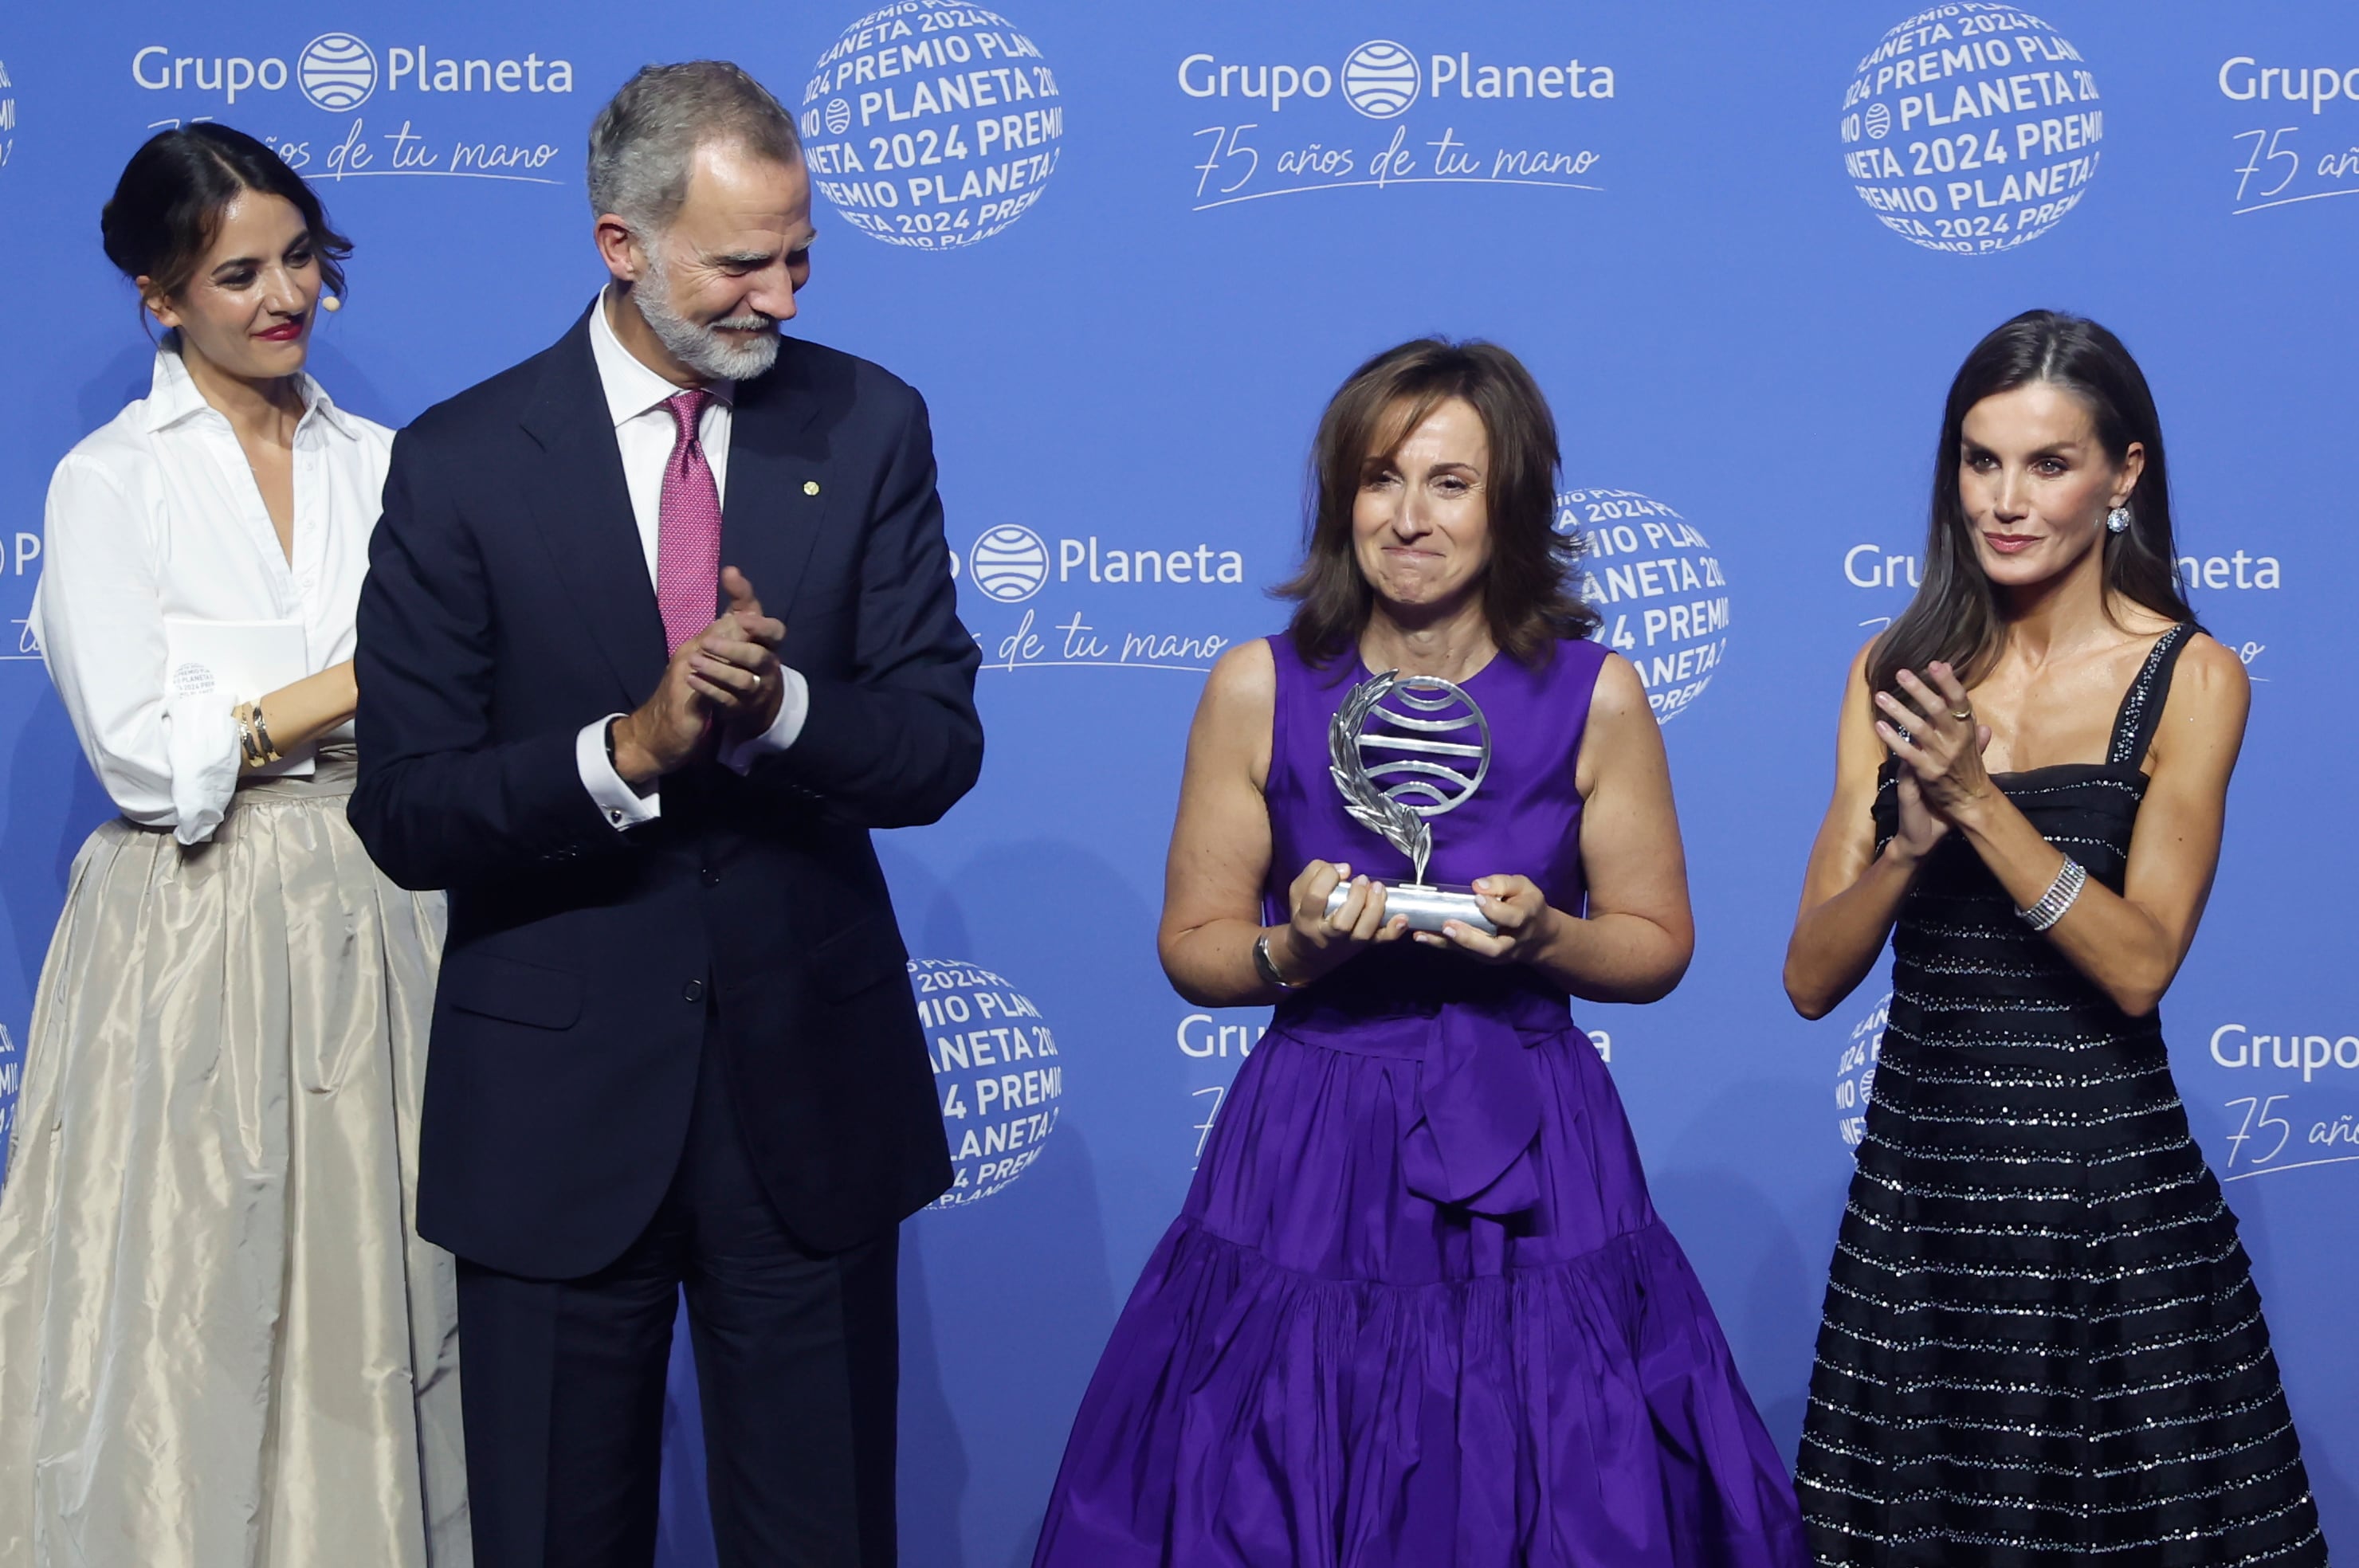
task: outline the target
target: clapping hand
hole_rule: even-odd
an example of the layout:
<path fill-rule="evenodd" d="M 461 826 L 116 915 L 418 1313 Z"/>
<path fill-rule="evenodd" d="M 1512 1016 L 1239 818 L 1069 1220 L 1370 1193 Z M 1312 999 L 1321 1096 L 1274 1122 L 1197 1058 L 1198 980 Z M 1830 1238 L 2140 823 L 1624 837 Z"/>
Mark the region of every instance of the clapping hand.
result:
<path fill-rule="evenodd" d="M 784 692 L 776 652 L 785 634 L 783 623 L 765 616 L 749 581 L 735 568 L 725 568 L 720 582 L 731 604 L 707 629 L 675 650 L 654 695 L 638 709 L 615 721 L 611 738 L 617 775 L 641 792 L 661 776 L 711 757 L 724 729 L 733 740 L 761 734 L 775 720 Z"/>
<path fill-rule="evenodd" d="M 1897 760 L 1896 783 L 1900 815 L 1896 842 L 1910 856 L 1920 859 L 1948 832 L 1959 811 L 1984 798 L 1993 786 L 1982 758 L 1992 731 L 1975 719 L 1966 691 L 1949 665 L 1936 661 L 1926 667 L 1930 682 L 1905 669 L 1895 679 L 1910 700 L 1905 703 L 1890 692 L 1878 691 L 1874 698 L 1881 715 L 1874 728 Z"/>
<path fill-rule="evenodd" d="M 750 582 L 734 566 L 723 568 L 720 582 L 730 601 L 727 609 L 683 651 L 687 653 L 686 680 L 734 741 L 741 741 L 763 734 L 776 719 L 784 693 L 777 652 L 787 632 L 783 623 L 766 615 Z"/>

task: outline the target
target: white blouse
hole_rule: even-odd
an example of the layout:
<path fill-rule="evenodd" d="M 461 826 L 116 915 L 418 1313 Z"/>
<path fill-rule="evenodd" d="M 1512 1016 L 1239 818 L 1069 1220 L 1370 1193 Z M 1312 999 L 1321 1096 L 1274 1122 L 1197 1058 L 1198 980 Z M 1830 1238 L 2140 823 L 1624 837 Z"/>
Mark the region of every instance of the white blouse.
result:
<path fill-rule="evenodd" d="M 170 342 L 157 354 L 150 394 L 78 444 L 57 467 L 48 495 L 41 572 L 30 623 L 87 758 L 115 805 L 132 822 L 171 830 L 186 845 L 208 839 L 223 818 L 240 775 L 237 733 L 220 697 L 200 706 L 174 700 L 167 683 L 167 619 L 300 624 L 309 675 L 353 656 L 354 612 L 390 455 L 391 431 L 337 408 L 311 377 L 299 380 L 305 409 L 293 438 L 293 563 L 283 553 L 256 483 L 227 418 L 204 401 Z"/>

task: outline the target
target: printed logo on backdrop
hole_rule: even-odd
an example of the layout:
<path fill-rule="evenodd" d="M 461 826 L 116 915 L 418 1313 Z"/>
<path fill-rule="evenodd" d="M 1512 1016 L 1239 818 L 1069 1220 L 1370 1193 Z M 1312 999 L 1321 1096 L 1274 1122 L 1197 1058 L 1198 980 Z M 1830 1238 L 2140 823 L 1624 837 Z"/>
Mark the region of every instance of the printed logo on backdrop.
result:
<path fill-rule="evenodd" d="M 7 547 L 0 556 L 0 577 L 6 582 L 6 625 L 0 629 L 0 661 L 39 662 L 43 654 L 30 619 L 33 596 L 38 583 L 43 540 L 40 533 L 18 528 L 7 541 Z"/>
<path fill-rule="evenodd" d="M 1614 66 L 1582 58 L 1553 27 L 1538 29 L 1524 46 L 1496 54 L 1451 48 L 1449 38 L 1338 39 L 1332 49 L 1281 55 L 1251 44 L 1185 54 L 1175 69 L 1176 91 L 1219 119 L 1192 132 L 1190 201 L 1195 211 L 1316 191 L 1445 183 L 1595 191 L 1617 81 Z"/>
<path fill-rule="evenodd" d="M 1964 254 L 1988 254 L 2011 249 L 2046 233 L 2081 201 L 2098 168 L 2104 120 L 2094 77 L 2076 49 L 2046 22 L 2009 5 L 1966 0 L 1922 11 L 1891 29 L 1861 60 L 1843 97 L 1840 130 L 1844 168 L 1861 199 L 1886 227 L 1926 248 Z"/>
<path fill-rule="evenodd" d="M 328 33 L 309 43 L 297 59 L 298 81 L 305 96 L 320 108 L 337 114 L 357 108 L 372 95 L 377 83 L 377 66 L 374 53 L 363 40 L 346 33 Z"/>
<path fill-rule="evenodd" d="M 859 231 L 889 243 L 938 252 L 973 244 L 1006 230 L 1038 201 L 1060 157 L 1064 113 L 1055 75 L 1032 40 L 997 13 L 950 0 L 900 0 L 859 18 L 821 56 L 802 92 L 799 124 L 814 184 L 842 218 Z"/>
<path fill-rule="evenodd" d="M 299 44 L 234 54 L 198 53 L 168 41 L 143 42 L 130 55 L 130 78 L 168 116 L 147 121 L 149 130 L 226 116 L 275 147 L 288 165 L 314 179 L 399 177 L 451 178 L 554 186 L 572 183 L 554 168 L 563 150 L 579 139 L 572 63 L 536 47 L 519 57 L 472 51 L 470 39 L 429 37 L 378 48 L 358 34 L 332 29 Z"/>
<path fill-rule="evenodd" d="M 953 1186 L 929 1207 L 944 1210 L 979 1201 L 1003 1190 L 1036 1161 L 1060 1114 L 1062 1089 L 1061 1061 L 1053 1035 L 1034 1003 L 998 975 L 975 966 L 936 959 L 912 959 L 908 964 L 955 1170 Z"/>
<path fill-rule="evenodd" d="M 1838 1132 L 1846 1147 L 1856 1147 L 1864 1137 L 1865 1118 L 1891 1001 L 1889 991 L 1880 998 L 1867 1016 L 1854 1025 L 1838 1061 L 1834 1087 Z"/>
<path fill-rule="evenodd" d="M 2235 152 L 2231 167 L 2235 181 L 2230 211 L 2238 215 L 2359 194 L 2359 61 L 2349 57 L 2280 65 L 2242 53 L 2222 62 L 2215 79 L 2222 97 L 2240 106 L 2231 141 Z"/>
<path fill-rule="evenodd" d="M 2279 557 L 2235 548 L 2226 554 L 2184 555 L 2177 562 L 2182 589 L 2203 614 L 2213 634 L 2250 669 L 2267 650 L 2267 643 L 2248 637 L 2254 624 L 2270 607 L 2267 600 L 2246 597 L 2273 592 L 2280 587 L 2284 574 Z M 1870 541 L 1850 545 L 1841 555 L 1841 568 L 1844 584 L 1871 597 L 1860 603 L 1859 628 L 1874 632 L 1887 626 L 1908 604 L 1923 579 L 1921 557 Z M 2258 682 L 2269 678 L 2256 672 L 2251 677 Z"/>
<path fill-rule="evenodd" d="M 1565 492 L 1557 497 L 1557 530 L 1583 539 L 1583 597 L 1603 615 L 1596 639 L 1630 659 L 1648 693 L 1650 705 L 1659 721 L 1678 716 L 1701 696 L 1725 655 L 1731 609 L 1723 564 L 1703 535 L 1669 505 L 1632 491 L 1591 489 Z"/>
<path fill-rule="evenodd" d="M 1256 1012 L 1252 1023 L 1225 1018 L 1197 1011 L 1181 1016 L 1174 1034 L 1180 1054 L 1191 1065 L 1210 1064 L 1220 1080 L 1188 1091 L 1189 1115 L 1201 1119 L 1190 1122 L 1186 1130 L 1193 1135 L 1190 1172 L 1201 1158 L 1235 1073 L 1267 1033 L 1266 1014 Z M 1610 1065 L 1614 1061 L 1612 1035 L 1604 1030 L 1584 1031 L 1601 1060 Z"/>
<path fill-rule="evenodd" d="M 1049 538 L 1024 524 L 1009 523 L 988 527 L 951 566 L 984 608 L 963 617 L 983 651 L 986 672 L 1053 667 L 1144 668 L 1203 672 L 1237 637 L 1237 625 L 1249 600 L 1244 555 L 1198 539 L 1180 539 L 1145 547 L 1125 546 L 1093 534 Z"/>
<path fill-rule="evenodd" d="M 5 60 L 0 59 L 0 170 L 5 170 L 13 156 L 18 112 L 16 96 Z"/>
<path fill-rule="evenodd" d="M 2195 1070 L 2208 1078 L 2224 1078 L 2227 1092 L 2220 1101 L 2226 1117 L 2226 1157 L 2218 1167 L 2223 1181 L 2233 1182 L 2264 1175 L 2359 1163 L 2359 1033 L 2325 1031 L 2312 1033 L 2272 1023 L 2233 1022 L 2215 1026 L 2209 1038 L 2209 1067 Z"/>
<path fill-rule="evenodd" d="M 16 1108 L 22 1084 L 22 1054 L 5 1024 L 0 1024 L 0 1174 L 5 1174 L 16 1116 Z"/>

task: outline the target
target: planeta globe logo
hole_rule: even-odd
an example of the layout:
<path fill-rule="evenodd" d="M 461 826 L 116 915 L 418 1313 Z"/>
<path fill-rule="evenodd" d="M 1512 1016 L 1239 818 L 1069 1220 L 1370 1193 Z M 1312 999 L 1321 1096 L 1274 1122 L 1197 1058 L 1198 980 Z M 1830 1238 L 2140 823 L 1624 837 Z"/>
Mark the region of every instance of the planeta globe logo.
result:
<path fill-rule="evenodd" d="M 850 226 L 885 243 L 939 253 L 975 243 L 1005 230 L 1038 201 L 1060 157 L 1065 111 L 1055 74 L 1032 39 L 995 12 L 959 0 L 895 0 L 853 22 L 818 60 L 802 92 L 798 118 L 814 185 Z"/>
<path fill-rule="evenodd" d="M 1363 43 L 1346 56 L 1341 75 L 1343 96 L 1353 108 L 1369 118 L 1386 119 L 1398 116 L 1416 101 L 1421 85 L 1421 72 L 1416 58 L 1405 46 L 1392 40 L 1379 39 Z"/>
<path fill-rule="evenodd" d="M 2045 21 L 2000 0 L 1951 0 L 1896 25 L 1862 58 L 1845 92 L 1839 128 L 1845 170 L 1862 201 L 1892 231 L 1928 249 L 1961 254 L 1992 254 L 2013 249 L 2047 232 L 2081 202 L 2100 165 L 2104 116 L 2094 76 L 2078 49 Z"/>
<path fill-rule="evenodd" d="M 332 32 L 319 36 L 305 47 L 297 59 L 297 80 L 302 92 L 316 107 L 338 114 L 356 108 L 368 101 L 378 84 L 378 61 L 368 45 L 350 33 Z"/>
<path fill-rule="evenodd" d="M 908 960 L 907 967 L 931 1066 L 954 1169 L 953 1185 L 929 1207 L 947 1210 L 978 1201 L 1003 1190 L 1034 1162 L 1060 1117 L 1062 1090 L 1061 1061 L 1055 1038 L 1033 1001 L 995 973 L 970 964 L 926 958 Z"/>
<path fill-rule="evenodd" d="M 1626 489 L 1586 489 L 1559 494 L 1556 529 L 1582 540 L 1582 597 L 1602 617 L 1595 638 L 1629 659 L 1649 694 L 1649 705 L 1658 720 L 1667 721 L 1693 704 L 1726 655 L 1731 600 L 1722 560 L 1702 533 L 1666 503 Z"/>
<path fill-rule="evenodd" d="M 976 586 L 988 597 L 1001 603 L 1016 603 L 1029 599 L 1044 586 L 1049 574 L 1049 558 L 1046 544 L 1038 534 L 1020 524 L 1004 524 L 988 530 L 975 542 L 969 554 L 969 572 Z"/>
<path fill-rule="evenodd" d="M 1887 991 L 1852 1029 L 1837 1064 L 1833 1091 L 1838 1133 L 1846 1147 L 1856 1148 L 1864 1136 L 1866 1117 L 1890 1007 L 1891 996 Z"/>
<path fill-rule="evenodd" d="M 1473 795 L 1484 779 L 1491 762 L 1492 741 L 1487 719 L 1479 706 L 1455 683 L 1431 676 L 1413 676 L 1393 681 L 1363 711 L 1347 707 L 1345 712 L 1361 712 L 1348 737 L 1367 782 L 1388 798 L 1425 818 L 1446 814 Z M 1338 754 L 1339 771 L 1349 762 L 1348 755 Z"/>
<path fill-rule="evenodd" d="M 17 107 L 13 87 L 5 61 L 0 61 L 0 170 L 5 168 L 12 154 L 17 116 Z"/>
<path fill-rule="evenodd" d="M 0 1173 L 5 1173 L 8 1151 L 10 1129 L 15 1118 L 16 1103 L 21 1087 L 22 1058 L 5 1025 L 0 1023 Z"/>

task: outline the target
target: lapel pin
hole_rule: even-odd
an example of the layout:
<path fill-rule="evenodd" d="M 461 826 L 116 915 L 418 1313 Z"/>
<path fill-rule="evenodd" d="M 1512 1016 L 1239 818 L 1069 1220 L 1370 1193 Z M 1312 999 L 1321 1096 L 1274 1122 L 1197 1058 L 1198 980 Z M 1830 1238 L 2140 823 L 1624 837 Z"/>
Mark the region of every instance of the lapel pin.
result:
<path fill-rule="evenodd" d="M 803 492 L 807 496 L 817 496 L 820 492 L 820 485 L 818 481 L 813 480 L 804 481 Z"/>

